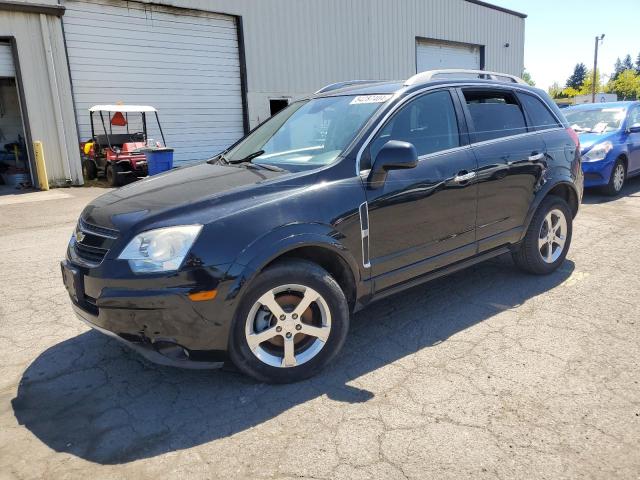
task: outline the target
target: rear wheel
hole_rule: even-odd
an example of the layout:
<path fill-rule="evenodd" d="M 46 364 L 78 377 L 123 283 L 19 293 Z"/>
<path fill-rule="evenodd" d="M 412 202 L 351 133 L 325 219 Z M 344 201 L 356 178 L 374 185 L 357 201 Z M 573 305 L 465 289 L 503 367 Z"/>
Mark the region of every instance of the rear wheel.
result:
<path fill-rule="evenodd" d="M 549 274 L 556 270 L 565 260 L 572 239 L 572 216 L 571 211 L 565 200 L 549 194 L 543 201 L 534 215 L 523 241 L 518 250 L 513 253 L 513 258 L 516 264 L 525 271 L 536 274 Z"/>
<path fill-rule="evenodd" d="M 89 180 L 93 180 L 97 178 L 97 168 L 95 162 L 91 160 L 84 160 L 82 163 L 83 175 L 85 179 Z"/>
<path fill-rule="evenodd" d="M 106 178 L 109 185 L 113 187 L 117 187 L 122 185 L 121 175 L 118 173 L 122 171 L 120 166 L 114 163 L 109 163 L 106 167 Z"/>
<path fill-rule="evenodd" d="M 295 382 L 312 376 L 332 360 L 341 348 L 346 338 L 349 322 L 349 312 L 345 295 L 335 280 L 322 268 L 310 261 L 292 260 L 276 264 L 261 273 L 249 288 L 237 310 L 231 334 L 229 347 L 231 359 L 240 370 L 260 381 L 272 383 L 286 383 Z"/>
<path fill-rule="evenodd" d="M 625 165 L 622 159 L 618 159 L 615 164 L 612 170 L 609 182 L 603 189 L 605 194 L 612 196 L 617 196 L 621 191 L 624 186 L 625 181 L 626 177 L 626 170 Z"/>

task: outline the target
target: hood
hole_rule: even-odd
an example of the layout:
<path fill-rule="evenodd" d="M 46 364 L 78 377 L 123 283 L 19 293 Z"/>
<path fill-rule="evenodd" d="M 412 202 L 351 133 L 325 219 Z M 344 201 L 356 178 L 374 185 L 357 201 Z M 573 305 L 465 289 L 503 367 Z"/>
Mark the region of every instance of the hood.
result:
<path fill-rule="evenodd" d="M 221 203 L 222 197 L 234 192 L 240 192 L 270 181 L 275 178 L 290 175 L 289 172 L 277 172 L 239 167 L 223 166 L 203 163 L 194 166 L 181 168 L 131 184 L 103 195 L 91 202 L 83 211 L 82 218 L 89 223 L 99 226 L 124 230 L 132 224 L 160 217 L 164 214 L 178 214 L 197 210 L 204 204 L 211 206 L 216 203 Z"/>
<path fill-rule="evenodd" d="M 578 134 L 580 142 L 581 149 L 581 153 L 584 154 L 588 152 L 595 144 L 603 142 L 607 140 L 614 141 L 614 139 L 619 133 L 618 131 L 614 131 L 601 134 L 593 133 L 582 133 Z"/>

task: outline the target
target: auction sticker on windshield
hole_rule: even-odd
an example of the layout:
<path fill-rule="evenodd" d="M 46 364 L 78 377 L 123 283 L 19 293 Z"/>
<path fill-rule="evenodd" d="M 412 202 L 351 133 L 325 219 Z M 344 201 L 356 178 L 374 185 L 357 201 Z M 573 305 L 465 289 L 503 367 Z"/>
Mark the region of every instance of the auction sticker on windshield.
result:
<path fill-rule="evenodd" d="M 349 103 L 353 105 L 358 104 L 384 103 L 393 96 L 388 94 L 386 95 L 367 95 L 357 96 Z"/>

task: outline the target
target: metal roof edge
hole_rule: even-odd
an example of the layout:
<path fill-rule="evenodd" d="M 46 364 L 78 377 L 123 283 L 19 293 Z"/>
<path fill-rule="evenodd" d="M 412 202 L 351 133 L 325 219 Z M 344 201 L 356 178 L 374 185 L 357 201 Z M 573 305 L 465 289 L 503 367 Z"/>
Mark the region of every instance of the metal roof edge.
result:
<path fill-rule="evenodd" d="M 40 14 L 52 15 L 58 17 L 62 17 L 65 12 L 65 8 L 63 5 L 47 4 L 34 3 L 28 2 L 5 0 L 0 0 L 0 11 L 12 11 L 16 12 Z"/>
<path fill-rule="evenodd" d="M 519 17 L 524 19 L 527 18 L 527 14 L 522 13 L 502 7 L 480 0 L 465 0 L 463 1 L 481 6 L 492 9 L 496 10 L 512 15 Z"/>

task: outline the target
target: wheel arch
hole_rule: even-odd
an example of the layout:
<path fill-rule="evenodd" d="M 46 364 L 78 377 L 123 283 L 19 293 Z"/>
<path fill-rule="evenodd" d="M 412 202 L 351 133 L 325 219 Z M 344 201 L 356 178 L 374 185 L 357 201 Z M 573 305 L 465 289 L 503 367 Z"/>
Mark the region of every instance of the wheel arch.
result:
<path fill-rule="evenodd" d="M 230 268 L 229 273 L 236 278 L 228 293 L 229 297 L 238 299 L 242 297 L 248 285 L 262 272 L 267 268 L 279 262 L 291 259 L 301 259 L 313 262 L 328 271 L 341 287 L 347 299 L 351 312 L 355 309 L 358 299 L 368 294 L 361 280 L 361 273 L 353 254 L 336 239 L 316 232 L 287 236 L 276 241 L 264 242 L 270 246 L 255 253 L 248 258 L 246 251 L 242 256 L 244 261 L 237 262 Z"/>
<path fill-rule="evenodd" d="M 616 158 L 616 162 L 618 160 L 622 160 L 625 168 L 625 173 L 628 173 L 628 165 L 629 167 L 628 161 L 628 157 L 627 152 L 625 152 L 623 151 L 618 154 Z"/>
<path fill-rule="evenodd" d="M 522 234 L 519 240 L 520 241 L 524 238 L 535 213 L 538 209 L 541 203 L 550 195 L 554 195 L 564 199 L 569 204 L 574 219 L 578 212 L 580 200 L 580 196 L 576 187 L 571 181 L 566 180 L 562 180 L 555 183 L 545 185 L 545 188 L 537 194 L 535 200 L 531 206 L 527 215 L 526 220 L 523 226 Z"/>
<path fill-rule="evenodd" d="M 574 187 L 570 183 L 566 183 L 562 182 L 564 183 L 559 183 L 552 187 L 541 199 L 536 208 L 536 210 L 538 206 L 548 195 L 554 195 L 564 199 L 567 203 L 571 209 L 574 219 L 577 214 L 579 209 L 579 199 L 578 194 Z"/>
<path fill-rule="evenodd" d="M 333 250 L 323 245 L 307 245 L 293 248 L 281 254 L 263 266 L 258 273 L 280 262 L 293 259 L 298 259 L 310 261 L 318 265 L 328 272 L 337 282 L 346 296 L 350 312 L 354 309 L 357 295 L 356 280 L 354 273 L 349 265 L 342 256 Z"/>

